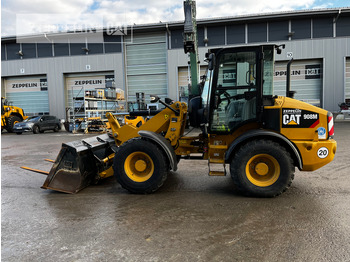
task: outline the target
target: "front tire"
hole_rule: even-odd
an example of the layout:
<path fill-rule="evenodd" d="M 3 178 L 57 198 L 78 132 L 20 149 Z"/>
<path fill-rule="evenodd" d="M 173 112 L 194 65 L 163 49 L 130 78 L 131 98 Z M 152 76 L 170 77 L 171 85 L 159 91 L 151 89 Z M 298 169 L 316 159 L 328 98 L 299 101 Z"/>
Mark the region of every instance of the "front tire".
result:
<path fill-rule="evenodd" d="M 38 134 L 40 131 L 39 127 L 36 125 L 34 126 L 33 127 L 33 132 L 34 134 Z"/>
<path fill-rule="evenodd" d="M 16 116 L 10 116 L 7 120 L 7 131 L 10 133 L 14 132 L 13 131 L 14 125 L 17 123 L 21 122 L 22 120 L 20 117 Z"/>
<path fill-rule="evenodd" d="M 294 173 L 295 169 L 292 158 L 285 148 L 277 143 L 270 140 L 256 140 L 249 142 L 240 148 L 232 160 L 230 167 L 231 176 L 235 184 L 239 190 L 250 195 L 260 197 L 274 197 L 281 194 L 289 188 L 294 177 Z"/>
<path fill-rule="evenodd" d="M 166 179 L 169 171 L 169 164 L 162 150 L 152 142 L 139 138 L 135 138 L 125 142 L 125 143 L 120 146 L 115 154 L 113 168 L 115 177 L 122 187 L 132 193 L 143 194 L 153 193 L 161 187 Z"/>

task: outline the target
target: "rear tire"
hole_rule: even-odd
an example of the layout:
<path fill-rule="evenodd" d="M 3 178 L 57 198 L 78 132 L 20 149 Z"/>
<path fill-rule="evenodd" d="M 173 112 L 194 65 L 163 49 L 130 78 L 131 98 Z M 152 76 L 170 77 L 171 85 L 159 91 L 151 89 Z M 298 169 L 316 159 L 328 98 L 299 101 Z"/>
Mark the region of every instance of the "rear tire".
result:
<path fill-rule="evenodd" d="M 22 121 L 22 119 L 20 117 L 16 116 L 10 116 L 7 120 L 7 131 L 10 133 L 14 132 L 13 131 L 14 125 L 17 123 Z"/>
<path fill-rule="evenodd" d="M 54 132 L 58 132 L 60 128 L 57 124 L 53 130 Z"/>
<path fill-rule="evenodd" d="M 127 141 L 119 147 L 115 155 L 113 168 L 115 177 L 122 187 L 132 193 L 143 194 L 153 193 L 161 187 L 166 179 L 169 171 L 169 164 L 162 150 L 152 142 L 143 139 L 139 137 Z"/>
<path fill-rule="evenodd" d="M 294 173 L 295 169 L 292 158 L 285 148 L 277 143 L 270 140 L 254 140 L 241 147 L 235 155 L 231 162 L 230 169 L 232 179 L 239 190 L 252 196 L 263 197 L 274 197 L 281 194 L 289 188 L 294 178 Z"/>

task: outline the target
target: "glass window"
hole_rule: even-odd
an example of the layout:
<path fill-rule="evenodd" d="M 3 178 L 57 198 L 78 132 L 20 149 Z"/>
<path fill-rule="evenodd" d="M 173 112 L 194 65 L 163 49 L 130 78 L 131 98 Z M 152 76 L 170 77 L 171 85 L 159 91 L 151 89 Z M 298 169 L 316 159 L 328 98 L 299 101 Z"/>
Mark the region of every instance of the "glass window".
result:
<path fill-rule="evenodd" d="M 198 46 L 200 47 L 205 46 L 204 37 L 204 28 L 202 27 L 197 27 L 197 32 Z"/>
<path fill-rule="evenodd" d="M 205 80 L 201 96 L 202 100 L 202 105 L 206 107 L 207 107 L 209 100 L 208 100 L 211 89 L 211 85 L 212 75 L 213 71 L 211 70 L 207 70 L 205 78 Z"/>
<path fill-rule="evenodd" d="M 213 112 L 210 121 L 211 125 L 210 128 L 212 132 L 229 132 L 245 121 L 256 118 L 256 93 L 257 89 L 256 84 L 256 52 L 246 52 L 232 53 L 228 52 L 221 55 L 219 58 L 217 82 L 215 93 L 215 99 L 213 102 Z"/>
<path fill-rule="evenodd" d="M 262 23 L 258 23 L 248 24 L 248 41 L 249 43 L 262 42 L 266 42 L 267 40 L 267 23 L 263 22 Z"/>
<path fill-rule="evenodd" d="M 38 57 L 52 57 L 52 44 L 50 43 L 38 43 L 37 45 Z"/>
<path fill-rule="evenodd" d="M 307 39 L 311 38 L 311 19 L 299 19 L 297 20 L 292 20 L 291 23 L 291 28 L 293 33 L 292 38 L 292 40 L 301 39 Z"/>
<path fill-rule="evenodd" d="M 71 56 L 78 55 L 85 55 L 86 53 L 86 44 L 84 43 L 70 43 L 70 54 Z"/>
<path fill-rule="evenodd" d="M 239 24 L 237 25 L 231 25 L 227 26 L 227 44 L 238 44 L 245 43 L 245 24 Z"/>
<path fill-rule="evenodd" d="M 24 59 L 29 58 L 36 58 L 37 54 L 36 56 L 36 44 L 34 43 L 23 43 L 22 46 L 22 51 L 24 55 L 23 56 Z"/>
<path fill-rule="evenodd" d="M 337 37 L 346 36 L 350 36 L 350 29 L 349 31 L 350 25 L 350 15 L 348 14 L 342 14 L 338 19 L 336 23 L 336 35 Z"/>
<path fill-rule="evenodd" d="M 283 21 L 269 22 L 268 28 L 269 34 L 269 41 L 279 41 L 281 40 L 286 41 L 288 40 L 289 26 L 289 21 L 287 20 L 288 21 Z"/>
<path fill-rule="evenodd" d="M 211 46 L 221 45 L 225 45 L 225 26 L 208 26 L 207 29 L 208 45 Z"/>
<path fill-rule="evenodd" d="M 327 18 L 314 18 L 313 21 L 312 26 L 313 24 L 313 38 L 334 37 L 333 36 L 333 18 L 331 17 Z"/>
<path fill-rule="evenodd" d="M 263 94 L 264 96 L 268 96 L 273 95 L 273 86 L 274 66 L 274 51 L 273 47 L 269 47 L 269 49 L 264 49 L 264 73 L 263 90 Z"/>
<path fill-rule="evenodd" d="M 54 52 L 55 56 L 68 56 L 69 54 L 69 47 L 68 43 L 55 43 L 54 46 Z"/>
<path fill-rule="evenodd" d="M 105 53 L 117 53 L 121 52 L 121 44 L 119 43 L 104 43 L 105 51 Z"/>
<path fill-rule="evenodd" d="M 171 33 L 171 48 L 174 49 L 179 48 L 183 48 L 184 43 L 183 42 L 183 29 L 179 29 L 181 30 L 172 30 Z"/>
<path fill-rule="evenodd" d="M 1 46 L 1 59 L 2 61 L 6 60 L 6 52 L 5 43 L 2 43 Z"/>
<path fill-rule="evenodd" d="M 22 57 L 19 54 L 19 52 L 21 48 L 20 44 L 14 43 L 8 43 L 7 45 L 6 43 L 7 59 L 8 60 L 12 60 L 19 59 Z"/>
<path fill-rule="evenodd" d="M 89 54 L 99 54 L 103 53 L 103 43 L 88 43 Z"/>

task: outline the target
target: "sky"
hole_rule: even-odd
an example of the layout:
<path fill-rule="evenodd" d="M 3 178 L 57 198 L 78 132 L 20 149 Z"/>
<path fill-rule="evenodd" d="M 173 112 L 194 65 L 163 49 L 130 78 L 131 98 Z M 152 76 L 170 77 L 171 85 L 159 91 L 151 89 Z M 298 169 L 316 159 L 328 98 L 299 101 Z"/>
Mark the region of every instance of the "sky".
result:
<path fill-rule="evenodd" d="M 1 7 L 1 36 L 12 36 L 24 34 L 37 33 L 63 30 L 68 27 L 99 26 L 104 27 L 113 25 L 120 26 L 165 22 L 184 21 L 183 0 L 2 0 Z M 196 0 L 198 19 L 233 16 L 286 11 L 331 8 L 350 7 L 350 0 L 263 0 Z"/>

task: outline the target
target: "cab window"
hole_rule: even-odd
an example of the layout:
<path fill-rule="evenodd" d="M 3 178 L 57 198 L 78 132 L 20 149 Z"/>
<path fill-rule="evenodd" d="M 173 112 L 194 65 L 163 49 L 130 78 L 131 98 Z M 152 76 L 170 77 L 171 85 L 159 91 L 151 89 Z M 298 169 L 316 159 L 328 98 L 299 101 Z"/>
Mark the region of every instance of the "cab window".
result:
<path fill-rule="evenodd" d="M 221 54 L 218 66 L 218 71 L 216 89 L 214 93 L 215 101 L 213 101 L 213 112 L 211 116 L 210 127 L 212 132 L 229 132 L 239 125 L 243 122 L 256 118 L 256 95 L 257 87 L 256 78 L 257 65 L 256 52 L 225 52 L 227 53 Z"/>

